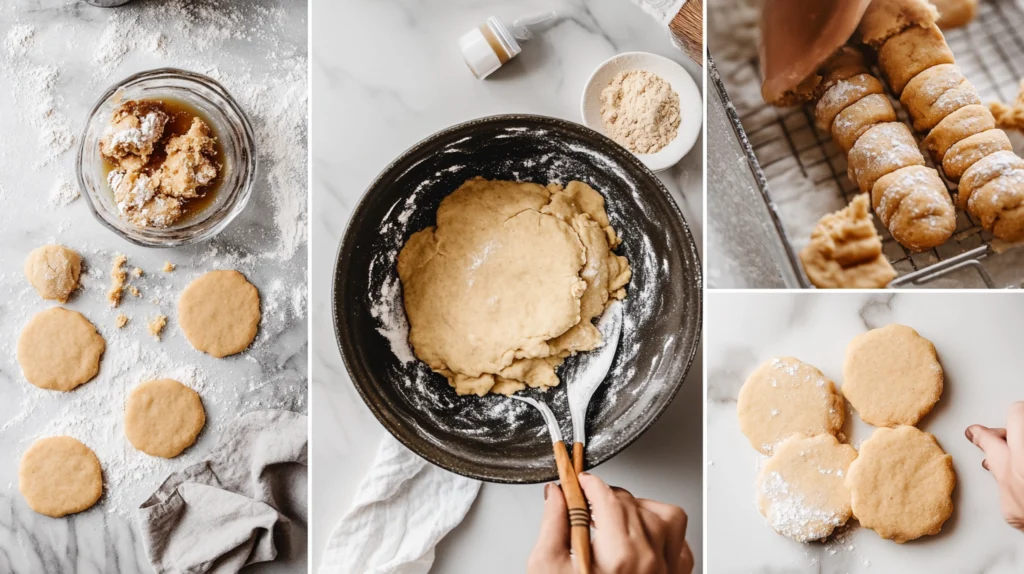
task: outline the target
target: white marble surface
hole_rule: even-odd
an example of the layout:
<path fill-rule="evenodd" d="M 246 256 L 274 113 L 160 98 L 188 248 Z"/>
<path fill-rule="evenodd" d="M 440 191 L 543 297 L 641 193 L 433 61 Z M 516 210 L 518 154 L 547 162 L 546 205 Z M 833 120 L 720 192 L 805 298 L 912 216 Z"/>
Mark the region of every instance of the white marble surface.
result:
<path fill-rule="evenodd" d="M 306 242 L 305 238 L 307 17 L 305 3 L 286 0 L 263 0 L 240 6 L 203 0 L 136 1 L 124 8 L 106 10 L 64 0 L 4 2 L 0 15 L 0 285 L 0 572 L 149 572 L 132 512 L 172 471 L 199 460 L 213 447 L 224 424 L 243 412 L 271 408 L 307 410 Z M 262 173 L 246 211 L 216 239 L 200 245 L 174 250 L 146 249 L 127 243 L 95 221 L 81 197 L 63 206 L 50 200 L 51 192 L 62 179 L 74 183 L 74 144 L 89 108 L 110 83 L 134 72 L 161 66 L 181 67 L 219 77 L 248 113 L 256 128 Z M 39 298 L 23 278 L 21 266 L 30 249 L 56 240 L 81 252 L 87 269 L 83 286 L 66 305 L 90 318 L 108 342 L 98 378 L 68 394 L 40 391 L 25 381 L 14 357 L 18 332 L 34 313 L 54 305 Z M 182 288 L 201 273 L 214 268 L 238 268 L 261 290 L 264 316 L 256 343 L 243 354 L 219 361 L 191 349 L 177 325 L 175 304 Z M 96 451 L 104 468 L 105 495 L 93 509 L 57 520 L 32 513 L 17 490 L 17 466 L 22 452 L 37 437 L 65 433 L 80 438 Z M 126 392 L 144 379 L 159 376 L 172 376 L 199 389 L 207 411 L 207 424 L 197 444 L 173 461 L 157 460 L 132 449 L 124 438 L 121 422 Z M 126 329 L 117 330 L 105 297 L 113 254 L 126 253 L 130 266 L 143 268 L 146 276 L 132 281 L 141 291 L 141 299 L 127 294 L 120 310 L 131 318 Z M 305 533 L 300 531 L 286 563 L 277 569 L 305 572 Z M 170 317 L 163 341 L 158 342 L 148 335 L 145 323 L 159 312 Z M 50 145 L 51 128 L 76 139 Z M 178 269 L 169 275 L 160 271 L 165 261 L 173 261 Z M 281 145 L 288 137 L 297 147 L 290 152 Z M 291 171 L 281 161 L 299 157 Z"/>
<path fill-rule="evenodd" d="M 707 527 L 709 572 L 850 574 L 878 572 L 907 572 L 1007 574 L 1024 571 L 1024 535 L 1005 524 L 1000 515 L 996 485 L 981 463 L 983 456 L 964 436 L 965 427 L 977 423 L 993 427 L 1004 427 L 1009 404 L 1023 398 L 1024 355 L 1019 352 L 1020 324 L 1024 317 L 1024 299 L 1016 295 L 907 293 L 899 295 L 708 293 L 706 305 L 706 329 L 708 392 L 707 425 Z M 910 325 L 935 344 L 946 375 L 943 399 L 918 426 L 935 435 L 941 446 L 952 455 L 958 483 L 954 495 L 955 512 L 939 534 L 900 546 L 856 525 L 837 541 L 804 545 L 774 534 L 754 505 L 754 484 L 760 457 L 739 430 L 736 414 L 736 396 L 745 378 L 759 364 L 775 355 L 791 355 L 814 365 L 840 385 L 846 344 L 858 333 L 891 323 Z M 855 446 L 871 435 L 871 428 L 852 413 L 846 431 Z"/>
<path fill-rule="evenodd" d="M 579 121 L 579 98 L 588 76 L 599 63 L 617 53 L 634 50 L 655 52 L 680 61 L 700 84 L 702 72 L 671 45 L 665 30 L 627 0 L 601 0 L 590 2 L 519 2 L 514 6 L 493 0 L 478 2 L 429 2 L 363 0 L 340 3 L 318 2 L 313 5 L 312 133 L 314 194 L 312 279 L 313 363 L 313 494 L 315 501 L 312 542 L 313 564 L 318 565 L 329 531 L 347 508 L 384 431 L 356 393 L 343 366 L 330 319 L 330 287 L 335 253 L 350 213 L 371 179 L 402 151 L 437 130 L 468 119 L 497 113 L 522 112 L 544 114 Z M 615 459 L 597 469 L 595 473 L 640 495 L 683 505 L 691 515 L 688 539 L 701 560 L 701 363 L 698 359 L 676 401 L 649 433 Z M 487 571 L 521 573 L 537 533 L 542 507 L 541 486 L 501 486 L 487 484 L 464 523 L 440 545 L 433 571 L 451 574 Z M 484 82 L 475 80 L 462 62 L 455 40 L 491 14 L 509 19 L 551 7 L 565 16 L 559 24 L 525 46 L 522 55 Z M 661 177 L 676 198 L 696 238 L 702 237 L 701 140 L 693 153 Z"/>

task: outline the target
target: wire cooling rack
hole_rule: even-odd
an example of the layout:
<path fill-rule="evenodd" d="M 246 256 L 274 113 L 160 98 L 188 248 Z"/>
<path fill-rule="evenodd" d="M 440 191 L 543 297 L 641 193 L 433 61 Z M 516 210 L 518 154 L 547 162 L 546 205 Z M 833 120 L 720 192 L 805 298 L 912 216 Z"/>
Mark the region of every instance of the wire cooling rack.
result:
<path fill-rule="evenodd" d="M 858 192 L 857 186 L 847 177 L 846 155 L 830 138 L 815 127 L 813 106 L 782 109 L 763 104 L 740 112 L 739 118 L 759 165 L 753 167 L 764 172 L 768 196 L 774 196 L 773 189 L 792 184 L 794 166 L 818 191 L 838 194 L 848 203 Z M 992 101 L 1011 102 L 1015 99 L 1024 75 L 1024 12 L 1011 0 L 991 0 L 981 2 L 977 19 L 966 27 L 944 32 L 963 74 L 976 86 L 984 103 Z M 945 244 L 924 252 L 912 252 L 899 245 L 875 218 L 883 243 L 883 251 L 899 274 L 892 286 L 924 286 L 945 278 L 942 286 L 964 287 L 977 286 L 999 288 L 988 267 L 999 262 L 998 242 L 967 213 L 958 209 L 956 230 Z M 906 112 L 886 86 L 887 92 L 901 121 L 911 126 Z M 749 63 L 755 73 L 745 77 L 760 78 L 757 59 Z M 1024 279 L 1023 270 L 1010 286 L 1019 286 Z M 956 184 L 943 179 L 951 191 L 956 190 Z M 919 140 L 927 134 L 915 133 Z M 877 69 L 874 74 L 885 81 Z"/>

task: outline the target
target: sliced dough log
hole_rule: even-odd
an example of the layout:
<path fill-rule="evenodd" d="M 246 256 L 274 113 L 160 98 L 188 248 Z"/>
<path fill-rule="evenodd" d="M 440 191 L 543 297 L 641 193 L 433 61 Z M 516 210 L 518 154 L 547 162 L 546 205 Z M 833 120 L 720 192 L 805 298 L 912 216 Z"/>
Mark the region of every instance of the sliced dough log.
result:
<path fill-rule="evenodd" d="M 957 205 L 962 208 L 968 208 L 974 192 L 995 179 L 1015 171 L 1024 170 L 1024 160 L 1019 157 L 1011 151 L 999 151 L 983 158 L 966 170 L 960 182 L 957 197 Z"/>
<path fill-rule="evenodd" d="M 932 2 L 938 10 L 940 14 L 940 18 L 937 24 L 944 30 L 961 27 L 971 22 L 976 16 L 978 3 L 977 0 L 932 0 Z"/>
<path fill-rule="evenodd" d="M 816 124 L 819 130 L 830 133 L 833 122 L 838 114 L 867 96 L 883 93 L 883 85 L 872 74 L 862 73 L 847 79 L 839 81 L 825 92 L 821 99 L 817 103 L 815 109 Z"/>
<path fill-rule="evenodd" d="M 991 231 L 996 237 L 1008 241 L 1018 241 L 1024 239 L 1024 169 L 1015 169 L 1001 175 L 973 192 L 968 201 L 968 210 L 978 218 L 985 229 Z"/>
<path fill-rule="evenodd" d="M 859 25 L 858 30 L 864 43 L 876 49 L 882 46 L 885 41 L 911 27 L 926 27 L 935 24 L 939 18 L 939 14 L 931 3 L 923 0 L 874 0 L 866 11 Z"/>
<path fill-rule="evenodd" d="M 919 131 L 929 131 L 948 115 L 966 106 L 981 104 L 981 99 L 976 89 L 963 75 L 956 64 L 944 64 L 930 68 L 919 74 L 908 83 L 900 100 L 913 120 L 914 128 Z"/>
<path fill-rule="evenodd" d="M 878 61 L 894 93 L 900 96 L 909 82 L 920 73 L 934 66 L 955 63 L 954 57 L 938 27 L 933 24 L 927 27 L 911 27 L 885 41 L 878 53 Z"/>
<path fill-rule="evenodd" d="M 873 207 L 882 222 L 899 243 L 911 250 L 922 251 L 941 245 L 951 236 L 956 227 L 955 210 L 949 193 L 945 185 L 934 169 L 917 165 L 902 168 L 882 177 L 875 183 L 871 194 Z"/>
<path fill-rule="evenodd" d="M 832 136 L 835 141 L 845 153 L 849 153 L 859 138 L 868 130 L 876 125 L 898 121 L 896 113 L 887 96 L 883 94 L 873 94 L 865 97 L 843 110 L 837 115 L 832 124 Z"/>
<path fill-rule="evenodd" d="M 922 145 L 928 152 L 936 163 L 942 163 L 947 152 L 955 144 L 969 137 L 996 128 L 995 119 L 989 109 L 981 105 L 968 105 L 950 114 L 938 123 L 923 141 Z"/>
<path fill-rule="evenodd" d="M 925 161 L 909 128 L 898 121 L 874 126 L 867 130 L 855 143 L 848 156 L 848 175 L 858 186 L 861 192 L 866 193 L 871 192 L 877 180 L 904 167 L 925 165 Z"/>
<path fill-rule="evenodd" d="M 958 142 L 950 147 L 942 159 L 942 167 L 947 178 L 954 181 L 960 180 L 966 170 L 983 158 L 1000 151 L 1013 151 L 1012 144 L 1006 133 L 1000 129 L 992 129 L 970 136 Z"/>

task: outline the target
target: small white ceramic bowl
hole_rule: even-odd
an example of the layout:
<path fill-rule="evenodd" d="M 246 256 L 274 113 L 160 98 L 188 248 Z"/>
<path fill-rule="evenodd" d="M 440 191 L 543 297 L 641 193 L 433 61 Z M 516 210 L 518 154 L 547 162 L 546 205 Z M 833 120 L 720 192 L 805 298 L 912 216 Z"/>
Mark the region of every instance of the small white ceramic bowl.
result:
<path fill-rule="evenodd" d="M 647 167 L 656 172 L 670 168 L 683 158 L 693 147 L 701 131 L 703 119 L 703 107 L 702 96 L 698 86 L 683 67 L 670 59 L 654 54 L 643 52 L 627 52 L 615 56 L 600 64 L 590 77 L 584 89 L 581 104 L 581 109 L 584 125 L 606 135 L 600 111 L 600 95 L 618 73 L 633 70 L 645 70 L 659 76 L 670 84 L 679 97 L 681 119 L 677 135 L 667 146 L 652 154 L 635 154 Z"/>

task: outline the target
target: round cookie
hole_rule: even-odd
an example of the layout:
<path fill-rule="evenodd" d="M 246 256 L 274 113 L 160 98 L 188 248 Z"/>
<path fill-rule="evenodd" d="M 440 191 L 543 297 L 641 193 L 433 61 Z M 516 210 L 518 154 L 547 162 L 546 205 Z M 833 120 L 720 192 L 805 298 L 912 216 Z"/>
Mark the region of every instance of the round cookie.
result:
<path fill-rule="evenodd" d="M 37 313 L 23 329 L 17 343 L 17 360 L 27 380 L 35 386 L 50 390 L 69 391 L 91 380 L 99 371 L 100 360 L 105 349 L 105 342 L 91 322 L 78 312 L 56 307 Z"/>
<path fill-rule="evenodd" d="M 125 435 L 135 448 L 153 456 L 173 458 L 194 443 L 205 423 L 205 413 L 200 397 L 195 391 L 179 382 L 171 379 L 160 379 L 143 383 L 131 391 L 125 410 Z"/>
<path fill-rule="evenodd" d="M 885 74 L 893 91 L 897 96 L 901 95 L 906 85 L 916 76 L 929 68 L 943 64 L 954 64 L 955 59 L 942 33 L 934 23 L 926 27 L 915 26 L 909 28 L 885 41 L 878 53 L 879 66 Z"/>
<path fill-rule="evenodd" d="M 1000 129 L 992 129 L 970 136 L 956 143 L 949 148 L 942 160 L 943 171 L 948 178 L 957 182 L 969 168 L 983 158 L 1000 151 L 1013 151 L 1012 143 L 1004 131 Z"/>
<path fill-rule="evenodd" d="M 883 93 L 883 85 L 871 74 L 864 73 L 838 82 L 826 91 L 818 101 L 815 107 L 816 124 L 819 130 L 826 132 L 830 132 L 833 123 L 837 115 L 845 109 L 869 95 Z"/>
<path fill-rule="evenodd" d="M 869 129 L 880 124 L 896 122 L 897 118 L 896 113 L 888 97 L 883 94 L 872 94 L 865 97 L 841 111 L 833 121 L 831 131 L 833 139 L 845 153 L 849 152 L 861 136 Z"/>
<path fill-rule="evenodd" d="M 19 469 L 19 489 L 31 509 L 38 513 L 56 518 L 83 511 L 93 506 L 102 496 L 102 471 L 98 459 L 93 451 L 76 439 L 66 436 L 57 436 L 39 439 L 32 444 L 22 457 Z"/>
<path fill-rule="evenodd" d="M 965 78 L 956 64 L 943 64 L 925 70 L 908 83 L 900 99 L 913 120 L 914 130 L 925 132 L 936 126 L 940 121 L 953 112 L 968 105 L 981 105 L 981 99 L 975 87 Z"/>
<path fill-rule="evenodd" d="M 77 287 L 81 271 L 81 257 L 77 252 L 61 245 L 49 244 L 34 249 L 26 259 L 24 266 L 24 273 L 27 279 L 43 299 L 54 300 L 64 303 Z"/>
<path fill-rule="evenodd" d="M 941 163 L 949 149 L 955 144 L 969 137 L 996 128 L 995 118 L 987 107 L 980 105 L 970 105 L 959 109 L 945 117 L 927 136 L 922 143 L 923 148 L 927 150 L 936 163 Z"/>
<path fill-rule="evenodd" d="M 935 170 L 925 166 L 910 166 L 898 170 L 879 179 L 872 188 L 872 200 L 875 211 L 897 241 L 905 247 L 914 251 L 923 251 L 943 244 L 954 232 L 956 225 L 955 209 L 947 188 Z"/>
<path fill-rule="evenodd" d="M 943 388 L 943 371 L 932 343 L 908 326 L 893 324 L 860 334 L 851 341 L 847 348 L 844 364 L 843 394 L 865 422 L 877 426 L 913 425 L 929 412 L 941 396 Z"/>
<path fill-rule="evenodd" d="M 1013 242 L 1024 239 L 1024 169 L 1017 169 L 1004 174 L 985 184 L 971 195 L 968 205 L 969 212 L 978 218 L 985 229 L 991 231 L 997 238 Z"/>
<path fill-rule="evenodd" d="M 843 400 L 832 382 L 816 368 L 791 357 L 775 357 L 761 365 L 745 382 L 738 395 L 737 412 L 741 429 L 753 447 L 764 454 L 771 454 L 775 445 L 790 435 L 801 434 L 812 436 L 823 434 L 836 434 L 842 427 L 845 415 Z"/>
<path fill-rule="evenodd" d="M 856 183 L 862 193 L 870 193 L 877 180 L 904 167 L 925 165 L 925 160 L 909 128 L 902 123 L 894 122 L 874 126 L 867 130 L 857 141 L 848 154 L 848 177 Z"/>
<path fill-rule="evenodd" d="M 802 543 L 826 538 L 836 528 L 845 524 L 852 515 L 850 493 L 845 484 L 845 476 L 850 465 L 857 456 L 857 452 L 852 446 L 839 443 L 835 437 L 827 434 L 809 437 L 800 434 L 791 436 L 776 446 L 774 454 L 764 465 L 758 477 L 756 487 L 758 508 L 774 531 Z"/>
<path fill-rule="evenodd" d="M 259 292 L 238 270 L 216 270 L 204 274 L 188 285 L 180 297 L 178 307 L 178 320 L 187 339 L 194 348 L 218 358 L 238 353 L 246 349 L 256 337 L 261 316 Z"/>
<path fill-rule="evenodd" d="M 899 426 L 893 429 L 880 427 L 861 445 L 858 456 L 849 467 L 845 483 L 850 491 L 853 512 L 862 526 L 872 529 L 882 537 L 902 543 L 927 535 L 937 534 L 952 512 L 953 506 L 951 495 L 956 482 L 951 456 L 943 451 L 932 435 L 911 426 Z"/>

